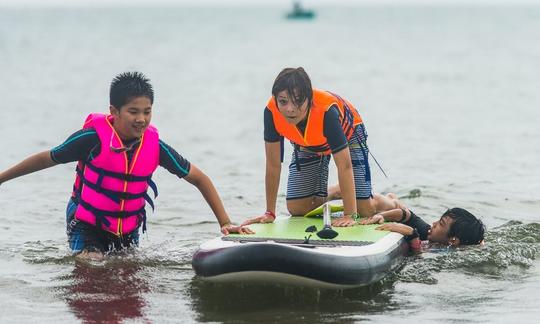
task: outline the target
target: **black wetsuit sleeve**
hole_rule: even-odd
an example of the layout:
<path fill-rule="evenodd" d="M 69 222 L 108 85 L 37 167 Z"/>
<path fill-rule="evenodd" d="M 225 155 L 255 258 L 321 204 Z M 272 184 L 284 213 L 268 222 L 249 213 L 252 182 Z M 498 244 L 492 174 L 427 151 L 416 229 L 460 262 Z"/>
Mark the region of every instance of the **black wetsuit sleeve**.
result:
<path fill-rule="evenodd" d="M 411 211 L 411 215 L 410 219 L 406 222 L 404 224 L 412 227 L 416 229 L 419 235 L 421 241 L 422 240 L 427 240 L 428 232 L 430 230 L 431 226 L 422 219 L 416 215 Z"/>
<path fill-rule="evenodd" d="M 77 161 L 81 161 L 91 160 L 92 156 L 96 156 L 99 154 L 101 147 L 99 137 L 94 129 L 88 128 L 90 129 L 83 129 L 76 132 L 67 138 L 65 142 L 55 148 L 51 149 L 50 154 L 51 158 L 54 162 L 62 164 Z"/>
<path fill-rule="evenodd" d="M 331 149 L 332 153 L 336 153 L 347 147 L 348 144 L 347 139 L 340 124 L 338 108 L 334 105 L 325 113 L 324 118 L 324 123 L 323 132 Z"/>
<path fill-rule="evenodd" d="M 174 149 L 170 146 L 161 140 L 159 140 L 160 152 L 160 158 L 159 165 L 163 167 L 171 173 L 177 175 L 180 179 L 188 175 L 190 170 L 191 165 L 189 161 L 182 156 Z"/>
<path fill-rule="evenodd" d="M 264 113 L 264 140 L 267 142 L 277 142 L 281 140 L 282 138 L 277 131 L 275 127 L 273 118 L 272 113 L 268 108 L 265 108 Z"/>

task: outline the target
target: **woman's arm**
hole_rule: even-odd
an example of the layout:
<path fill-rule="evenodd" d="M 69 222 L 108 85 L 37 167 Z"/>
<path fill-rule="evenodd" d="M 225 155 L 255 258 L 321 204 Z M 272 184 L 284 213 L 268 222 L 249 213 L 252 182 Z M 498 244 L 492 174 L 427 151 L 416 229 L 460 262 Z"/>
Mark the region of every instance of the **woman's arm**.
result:
<path fill-rule="evenodd" d="M 246 225 L 254 223 L 269 223 L 274 221 L 276 208 L 277 195 L 279 187 L 281 168 L 281 153 L 280 142 L 265 142 L 266 169 L 265 178 L 266 208 L 266 212 L 262 215 L 247 220 L 241 225 Z"/>
<path fill-rule="evenodd" d="M 339 184 L 344 207 L 344 216 L 332 222 L 334 226 L 353 226 L 357 222 L 351 217 L 357 213 L 356 196 L 354 181 L 354 177 L 351 158 L 349 149 L 346 147 L 333 155 L 338 173 L 338 180 Z"/>
<path fill-rule="evenodd" d="M 275 213 L 276 208 L 277 194 L 279 187 L 281 168 L 281 155 L 280 142 L 272 142 L 274 143 L 265 142 L 266 162 L 265 184 L 266 198 L 266 210 Z"/>

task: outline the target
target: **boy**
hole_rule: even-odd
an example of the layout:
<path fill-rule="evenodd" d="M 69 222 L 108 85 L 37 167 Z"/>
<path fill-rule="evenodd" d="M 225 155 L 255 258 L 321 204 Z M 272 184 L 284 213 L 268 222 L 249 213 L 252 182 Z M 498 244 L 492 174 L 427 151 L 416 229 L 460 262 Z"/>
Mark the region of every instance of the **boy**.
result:
<path fill-rule="evenodd" d="M 210 179 L 200 170 L 160 139 L 156 128 L 150 124 L 154 96 L 153 89 L 148 79 L 141 72 L 127 72 L 114 77 L 110 87 L 110 115 L 98 114 L 89 114 L 82 129 L 73 134 L 62 144 L 49 151 L 45 151 L 31 156 L 0 174 L 0 185 L 8 180 L 63 163 L 78 161 L 75 183 L 66 213 L 68 239 L 71 250 L 81 258 L 102 259 L 103 253 L 133 245 L 137 246 L 139 239 L 139 227 L 146 231 L 146 201 L 153 207 L 153 202 L 147 192 L 149 186 L 157 197 L 157 189 L 151 179 L 153 173 L 159 165 L 197 187 L 213 211 L 224 235 L 231 232 L 252 233 L 250 229 L 232 225 L 219 196 Z"/>
<path fill-rule="evenodd" d="M 482 244 L 484 237 L 485 227 L 482 221 L 466 210 L 461 208 L 452 208 L 443 213 L 439 220 L 433 223 L 431 226 L 411 211 L 401 202 L 397 198 L 394 194 L 390 193 L 386 195 L 374 194 L 374 199 L 379 212 L 371 217 L 362 220 L 359 224 L 373 224 L 378 223 L 382 225 L 376 229 L 397 232 L 404 235 L 409 243 L 411 250 L 419 253 L 421 240 L 427 240 L 432 243 L 437 243 L 450 246 L 471 245 Z M 396 222 L 392 223 L 383 224 L 385 220 L 386 221 Z"/>

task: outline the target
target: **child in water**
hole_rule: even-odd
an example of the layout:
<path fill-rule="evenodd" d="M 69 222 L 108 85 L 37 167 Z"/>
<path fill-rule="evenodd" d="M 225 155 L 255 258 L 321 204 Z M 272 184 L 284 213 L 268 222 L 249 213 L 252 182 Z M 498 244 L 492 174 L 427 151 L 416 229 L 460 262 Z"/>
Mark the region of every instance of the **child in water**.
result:
<path fill-rule="evenodd" d="M 378 193 L 374 193 L 373 198 L 377 212 L 373 216 L 360 220 L 359 224 L 363 225 L 372 224 L 381 224 L 377 229 L 382 230 L 386 230 L 399 233 L 404 235 L 409 244 L 412 251 L 417 252 L 420 250 L 420 244 L 422 240 L 449 246 L 470 245 L 483 244 L 485 228 L 483 222 L 468 211 L 462 208 L 453 208 L 444 212 L 439 219 L 430 225 L 414 213 L 402 202 L 397 197 L 394 193 L 389 193 L 385 195 Z M 329 196 L 329 200 L 341 199 L 339 185 L 335 185 L 328 188 Z"/>
<path fill-rule="evenodd" d="M 66 213 L 67 232 L 70 249 L 81 258 L 101 259 L 105 252 L 131 246 L 138 246 L 139 238 L 139 227 L 146 231 L 146 203 L 154 207 L 151 196 L 147 193 L 149 186 L 157 197 L 157 188 L 151 178 L 154 171 L 161 166 L 180 179 L 184 179 L 199 190 L 217 218 L 222 233 L 252 233 L 251 229 L 233 225 L 210 178 L 161 139 L 156 128 L 150 124 L 153 111 L 154 92 L 149 80 L 141 72 L 129 72 L 116 75 L 110 86 L 110 99 L 109 114 L 92 113 L 86 119 L 82 128 L 73 134 L 62 144 L 52 149 L 35 154 L 0 173 L 0 185 L 4 182 L 27 174 L 60 164 L 78 161 L 72 195 L 69 200 Z"/>
<path fill-rule="evenodd" d="M 374 215 L 358 222 L 363 225 L 368 224 L 383 224 L 376 229 L 382 230 L 386 230 L 399 233 L 405 236 L 409 244 L 412 251 L 417 252 L 420 250 L 420 241 L 428 241 L 449 246 L 470 245 L 482 244 L 484 237 L 485 227 L 482 221 L 466 210 L 462 208 L 451 208 L 444 212 L 439 219 L 430 225 L 419 217 L 397 198 L 395 194 L 391 193 L 385 195 L 379 194 L 374 194 L 374 198 L 378 212 Z M 389 221 L 393 223 L 383 223 Z"/>

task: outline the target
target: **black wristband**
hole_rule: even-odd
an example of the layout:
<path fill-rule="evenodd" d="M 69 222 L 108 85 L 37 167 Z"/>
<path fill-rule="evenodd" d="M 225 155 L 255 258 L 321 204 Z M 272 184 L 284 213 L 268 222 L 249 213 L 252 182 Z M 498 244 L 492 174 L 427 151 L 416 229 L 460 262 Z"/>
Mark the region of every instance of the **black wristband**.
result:
<path fill-rule="evenodd" d="M 414 239 L 419 237 L 419 236 L 418 232 L 416 228 L 413 228 L 413 233 L 410 235 L 405 236 L 405 240 L 408 242 L 412 241 Z"/>
<path fill-rule="evenodd" d="M 406 218 L 406 211 L 403 209 L 401 209 L 402 213 L 402 216 L 399 222 L 399 223 L 403 223 Z"/>

